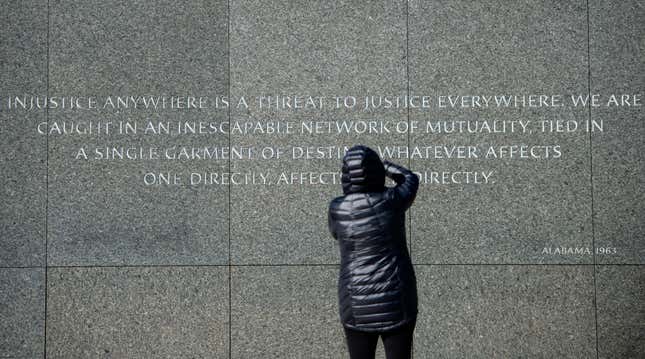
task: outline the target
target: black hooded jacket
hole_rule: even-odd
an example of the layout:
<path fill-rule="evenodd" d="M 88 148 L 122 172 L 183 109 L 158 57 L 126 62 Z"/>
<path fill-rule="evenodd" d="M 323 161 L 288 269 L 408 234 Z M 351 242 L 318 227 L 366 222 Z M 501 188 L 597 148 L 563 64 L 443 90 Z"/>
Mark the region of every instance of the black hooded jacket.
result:
<path fill-rule="evenodd" d="M 329 230 L 339 244 L 341 261 L 338 289 L 339 313 L 342 324 L 351 329 L 368 332 L 387 332 L 414 320 L 418 314 L 416 278 L 407 247 L 405 227 L 405 212 L 414 201 L 419 184 L 419 177 L 407 169 L 386 160 L 382 162 L 378 154 L 366 146 L 358 145 L 348 150 L 344 158 L 341 178 L 344 195 L 333 199 L 329 204 L 328 217 Z M 397 182 L 396 187 L 385 187 L 385 175 Z"/>

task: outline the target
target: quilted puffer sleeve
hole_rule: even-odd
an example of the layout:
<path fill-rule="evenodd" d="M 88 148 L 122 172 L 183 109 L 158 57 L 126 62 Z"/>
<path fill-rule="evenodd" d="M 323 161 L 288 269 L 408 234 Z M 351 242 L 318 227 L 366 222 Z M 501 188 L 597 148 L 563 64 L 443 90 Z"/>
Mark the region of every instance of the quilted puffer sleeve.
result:
<path fill-rule="evenodd" d="M 329 205 L 328 212 L 328 228 L 333 238 L 337 240 L 337 235 L 335 229 L 335 224 L 332 217 L 332 212 L 334 208 L 333 205 L 333 201 L 331 201 Z"/>
<path fill-rule="evenodd" d="M 407 210 L 411 205 L 415 199 L 419 184 L 419 177 L 411 171 L 404 167 L 391 162 L 387 160 L 384 160 L 385 171 L 387 176 L 393 179 L 398 184 L 389 190 L 391 194 L 393 202 L 396 203 L 397 207 Z"/>

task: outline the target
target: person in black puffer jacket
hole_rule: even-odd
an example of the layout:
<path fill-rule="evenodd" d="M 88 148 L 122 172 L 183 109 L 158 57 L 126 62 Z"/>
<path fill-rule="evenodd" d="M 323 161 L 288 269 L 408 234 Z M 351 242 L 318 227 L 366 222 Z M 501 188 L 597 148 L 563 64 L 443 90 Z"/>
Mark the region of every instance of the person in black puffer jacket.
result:
<path fill-rule="evenodd" d="M 340 249 L 341 263 L 338 285 L 339 315 L 344 328 L 351 359 L 374 358 L 378 337 L 382 337 L 387 359 L 411 358 L 412 338 L 418 312 L 416 278 L 406 242 L 405 221 L 405 212 L 414 201 L 419 185 L 419 177 L 410 170 L 386 160 L 382 161 L 375 151 L 364 145 L 357 145 L 348 150 L 343 159 L 341 181 L 344 195 L 331 200 L 328 211 L 328 226 L 333 237 L 337 240 Z M 385 187 L 385 176 L 390 177 L 398 184 L 394 187 Z"/>

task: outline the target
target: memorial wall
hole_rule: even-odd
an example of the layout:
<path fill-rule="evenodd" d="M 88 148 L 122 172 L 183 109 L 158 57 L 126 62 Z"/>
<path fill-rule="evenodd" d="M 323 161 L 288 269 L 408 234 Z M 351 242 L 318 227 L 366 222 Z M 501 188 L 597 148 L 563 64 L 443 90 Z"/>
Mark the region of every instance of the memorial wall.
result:
<path fill-rule="evenodd" d="M 254 1 L 111 1 L 25 0 L 0 3 L 0 170 L 3 175 L 0 208 L 0 358 L 348 358 L 338 311 L 339 246 L 328 230 L 327 213 L 330 200 L 341 195 L 341 166 L 344 153 L 357 143 L 371 147 L 383 158 L 415 171 L 421 181 L 416 199 L 406 216 L 406 237 L 419 288 L 419 317 L 414 335 L 414 358 L 642 358 L 645 354 L 645 73 L 645 7 L 641 1 Z M 377 358 L 385 358 L 380 341 Z"/>

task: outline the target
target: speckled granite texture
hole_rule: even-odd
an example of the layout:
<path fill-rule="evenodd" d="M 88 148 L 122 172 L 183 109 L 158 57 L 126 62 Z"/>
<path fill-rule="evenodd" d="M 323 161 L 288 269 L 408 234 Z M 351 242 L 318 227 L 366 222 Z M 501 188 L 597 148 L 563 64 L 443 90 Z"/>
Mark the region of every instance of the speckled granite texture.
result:
<path fill-rule="evenodd" d="M 183 136 L 147 135 L 140 130 L 136 135 L 78 136 L 49 136 L 49 159 L 48 265 L 191 264 L 225 264 L 228 260 L 228 188 L 224 186 L 167 186 L 160 188 L 145 185 L 141 177 L 147 172 L 183 174 L 184 182 L 194 169 L 221 171 L 229 166 L 225 160 L 207 162 L 124 160 L 73 160 L 80 146 L 88 149 L 128 145 L 163 148 L 174 146 L 228 146 L 228 136 L 221 134 L 210 136 Z M 105 2 L 61 1 L 50 4 L 49 92 L 53 94 L 84 94 L 98 97 L 157 94 L 207 96 L 211 98 L 226 93 L 228 86 L 227 14 L 225 2 L 195 2 L 179 7 L 173 2 L 136 1 L 127 3 Z M 144 127 L 147 121 L 169 121 L 173 124 L 210 119 L 222 121 L 227 118 L 227 112 L 210 108 L 203 110 L 144 110 L 50 111 L 49 122 L 75 121 L 79 123 L 128 121 Z"/>
<path fill-rule="evenodd" d="M 429 144 L 480 144 L 487 146 L 510 144 L 545 144 L 558 143 L 562 146 L 563 158 L 550 160 L 470 158 L 456 161 L 452 159 L 412 159 L 412 167 L 453 171 L 493 171 L 494 185 L 472 185 L 453 189 L 442 186 L 426 186 L 420 191 L 417 205 L 412 210 L 412 250 L 417 263 L 594 263 L 591 255 L 570 256 L 546 255 L 541 252 L 544 247 L 592 247 L 589 135 L 583 131 L 574 134 L 516 133 L 498 134 L 429 134 L 421 133 L 411 135 L 410 146 L 420 146 Z M 563 5 L 555 1 L 542 2 L 521 1 L 510 7 L 491 1 L 416 2 L 410 7 L 410 92 L 426 93 L 434 97 L 445 95 L 587 93 L 587 35 L 586 6 L 584 1 L 574 1 Z M 429 110 L 410 112 L 410 120 L 512 120 L 537 121 L 544 118 L 558 120 L 581 119 L 587 116 L 587 109 L 531 108 L 506 109 L 478 108 L 453 109 L 435 107 Z"/>
<path fill-rule="evenodd" d="M 39 135 L 23 122 L 38 123 L 46 120 L 45 111 L 34 111 L 22 114 L 10 113 L 0 105 L 0 170 L 2 174 L 0 198 L 0 266 L 45 266 L 45 232 L 47 173 L 47 138 Z M 19 6 L 13 7 L 0 11 L 0 21 L 2 25 L 0 36 L 0 99 L 11 94 L 34 93 L 47 93 L 47 13 L 41 11 L 42 1 L 25 1 Z"/>
<path fill-rule="evenodd" d="M 644 114 L 642 110 L 635 117 L 633 108 L 618 108 L 599 108 L 591 111 L 591 118 L 596 121 L 604 120 L 608 129 L 604 133 L 592 133 L 595 242 L 598 248 L 615 247 L 622 249 L 616 254 L 597 257 L 597 263 L 645 263 L 645 165 L 645 159 L 639 149 L 645 147 L 645 127 Z M 590 39 L 591 93 L 605 93 L 628 94 L 645 89 L 645 68 L 643 60 L 645 56 L 645 24 L 641 20 L 645 14 L 644 3 L 636 1 L 613 2 L 590 0 Z"/>
<path fill-rule="evenodd" d="M 327 230 L 327 202 L 342 193 L 341 185 L 234 185 L 150 187 L 141 183 L 143 173 L 238 172 L 340 172 L 340 158 L 315 159 L 184 161 L 73 161 L 79 146 L 275 146 L 284 148 L 363 144 L 370 146 L 488 145 L 553 143 L 561 145 L 564 157 L 552 161 L 389 158 L 416 171 L 494 171 L 495 185 L 422 185 L 405 223 L 418 282 L 419 316 L 414 339 L 414 358 L 640 358 L 645 352 L 645 262 L 644 111 L 641 107 L 599 108 L 453 108 L 353 110 L 327 108 L 284 111 L 251 108 L 185 110 L 11 111 L 5 106 L 8 95 L 86 96 L 135 95 L 258 97 L 270 95 L 353 96 L 520 94 L 637 94 L 644 95 L 645 8 L 640 1 L 420 1 L 170 1 L 26 0 L 0 4 L 0 174 L 0 358 L 347 358 L 347 350 L 337 311 L 338 247 Z M 605 132 L 473 134 L 380 133 L 376 134 L 213 134 L 205 136 L 39 136 L 35 123 L 118 121 L 268 121 L 277 119 L 297 125 L 309 121 L 385 121 L 391 123 L 445 120 L 603 120 Z M 380 340 L 376 358 L 385 358 Z"/>
<path fill-rule="evenodd" d="M 273 95 L 278 88 L 283 94 L 301 94 L 331 98 L 341 95 L 361 95 L 373 92 L 385 94 L 405 94 L 407 88 L 406 71 L 406 8 L 404 2 L 367 1 L 355 2 L 350 1 L 332 2 L 299 0 L 289 2 L 231 1 L 231 97 L 247 96 L 251 97 Z M 267 264 L 335 263 L 339 261 L 338 249 L 329 245 L 326 213 L 329 199 L 338 195 L 341 187 L 339 182 L 337 186 L 316 185 L 300 186 L 231 186 L 231 258 L 234 263 Z M 313 134 L 296 132 L 279 136 L 233 134 L 230 141 L 233 146 L 245 145 L 294 147 L 340 145 L 347 146 L 359 141 L 372 146 L 390 144 L 407 145 L 406 133 L 348 135 L 344 134 Z M 405 109 L 367 112 L 356 110 L 341 111 L 331 108 L 313 111 L 291 111 L 278 113 L 252 108 L 231 111 L 231 121 L 262 121 L 279 118 L 296 124 L 313 120 L 320 121 L 386 119 L 390 122 L 407 120 Z M 287 172 L 340 171 L 340 158 L 311 160 L 299 159 L 277 161 L 273 160 L 233 160 L 230 165 L 233 171 Z M 277 205 L 280 209 L 265 211 Z"/>

